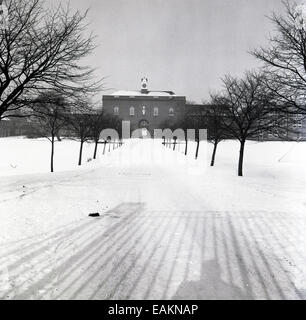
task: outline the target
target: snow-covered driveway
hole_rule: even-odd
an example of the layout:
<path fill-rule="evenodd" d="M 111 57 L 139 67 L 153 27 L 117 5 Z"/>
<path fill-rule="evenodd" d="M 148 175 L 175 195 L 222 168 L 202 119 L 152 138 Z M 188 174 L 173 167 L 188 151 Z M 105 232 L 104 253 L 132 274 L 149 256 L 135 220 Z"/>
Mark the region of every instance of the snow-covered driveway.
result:
<path fill-rule="evenodd" d="M 2 179 L 0 183 L 0 216 L 1 220 L 0 251 L 0 298 L 5 299 L 301 299 L 306 298 L 306 247 L 305 236 L 306 218 L 302 202 L 292 207 L 293 202 L 298 200 L 280 184 L 271 191 L 271 186 L 259 186 L 257 181 L 232 177 L 222 177 L 207 172 L 202 164 L 164 147 L 157 141 L 132 141 L 107 156 L 107 160 L 81 170 L 48 175 L 19 176 Z M 89 218 L 87 214 L 100 211 L 101 218 Z"/>

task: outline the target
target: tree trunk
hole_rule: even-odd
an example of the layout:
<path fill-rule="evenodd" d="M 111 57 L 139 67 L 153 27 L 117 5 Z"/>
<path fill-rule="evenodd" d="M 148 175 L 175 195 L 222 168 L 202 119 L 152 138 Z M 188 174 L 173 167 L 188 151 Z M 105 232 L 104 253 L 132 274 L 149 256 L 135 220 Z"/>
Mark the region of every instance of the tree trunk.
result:
<path fill-rule="evenodd" d="M 197 145 L 195 159 L 198 159 L 199 149 L 200 144 L 200 140 L 198 138 L 197 143 Z"/>
<path fill-rule="evenodd" d="M 93 159 L 96 160 L 98 147 L 98 141 L 95 142 L 95 147 Z"/>
<path fill-rule="evenodd" d="M 240 152 L 239 157 L 238 172 L 238 176 L 241 177 L 243 176 L 243 168 L 244 152 L 245 144 L 245 140 L 242 140 L 240 143 Z"/>
<path fill-rule="evenodd" d="M 55 141 L 55 137 L 53 134 L 51 144 L 51 173 L 55 172 L 54 171 L 54 147 Z"/>
<path fill-rule="evenodd" d="M 214 146 L 211 162 L 211 166 L 212 168 L 215 164 L 215 159 L 217 150 L 218 142 L 216 142 L 215 141 Z"/>
<path fill-rule="evenodd" d="M 79 156 L 79 161 L 78 165 L 81 166 L 82 164 L 82 160 L 83 146 L 84 142 L 81 142 Z"/>
<path fill-rule="evenodd" d="M 186 139 L 185 142 L 186 142 L 185 149 L 185 156 L 187 156 L 188 148 L 188 139 Z"/>

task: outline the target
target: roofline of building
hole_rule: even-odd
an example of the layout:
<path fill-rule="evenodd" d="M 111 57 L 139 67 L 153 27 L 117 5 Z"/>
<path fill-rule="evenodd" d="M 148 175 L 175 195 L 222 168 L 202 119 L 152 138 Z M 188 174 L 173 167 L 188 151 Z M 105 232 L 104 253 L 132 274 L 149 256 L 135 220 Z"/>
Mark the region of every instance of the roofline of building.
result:
<path fill-rule="evenodd" d="M 103 95 L 102 98 L 104 100 L 113 100 L 118 99 L 123 100 L 130 99 L 143 100 L 143 98 L 147 99 L 148 100 L 167 100 L 165 101 L 174 100 L 186 100 L 186 97 L 184 96 L 171 95 L 167 96 L 157 96 L 159 95 L 153 96 L 154 95 L 150 96 L 144 94 L 142 95 L 134 95 L 136 96 L 130 95 Z"/>
<path fill-rule="evenodd" d="M 113 95 L 117 92 L 123 91 L 124 93 L 124 91 L 129 92 L 134 92 L 140 94 L 147 94 L 156 92 L 157 93 L 166 93 L 170 95 L 177 95 L 171 90 L 150 90 L 146 89 L 136 90 L 132 90 L 120 89 L 122 90 L 117 90 L 115 91 L 111 94 L 109 95 Z"/>

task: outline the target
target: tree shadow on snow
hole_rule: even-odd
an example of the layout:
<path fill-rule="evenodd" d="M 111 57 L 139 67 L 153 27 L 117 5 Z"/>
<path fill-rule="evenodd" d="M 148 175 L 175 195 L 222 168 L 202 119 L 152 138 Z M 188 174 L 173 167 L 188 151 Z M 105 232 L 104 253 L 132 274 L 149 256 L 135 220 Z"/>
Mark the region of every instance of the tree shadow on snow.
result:
<path fill-rule="evenodd" d="M 106 213 L 113 219 L 113 215 L 119 218 L 116 222 L 109 225 L 105 224 L 104 220 L 88 220 L 84 223 L 75 225 L 71 225 L 51 234 L 45 234 L 43 238 L 36 241 L 22 242 L 20 247 L 13 248 L 6 257 L 7 261 L 12 261 L 12 263 L 8 263 L 7 267 L 9 274 L 7 286 L 2 292 L 0 287 L 0 299 L 13 299 L 18 300 L 33 299 L 58 299 L 70 297 L 74 298 L 86 288 L 90 280 L 95 280 L 95 272 L 88 274 L 83 269 L 93 268 L 98 263 L 102 270 L 108 263 L 113 263 L 114 257 L 108 255 L 109 252 L 118 250 L 126 244 L 128 240 L 123 241 L 131 232 L 130 228 L 124 227 L 134 223 L 136 217 L 145 210 L 145 203 L 129 203 L 122 203 Z M 101 230 L 102 225 L 107 227 Z M 118 261 L 119 266 L 123 261 Z"/>

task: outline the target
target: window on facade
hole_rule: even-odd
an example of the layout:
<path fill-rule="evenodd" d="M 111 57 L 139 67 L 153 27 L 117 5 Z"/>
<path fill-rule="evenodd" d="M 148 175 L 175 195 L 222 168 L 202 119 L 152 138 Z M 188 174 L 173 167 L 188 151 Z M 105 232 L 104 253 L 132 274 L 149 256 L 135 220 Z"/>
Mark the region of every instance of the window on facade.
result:
<path fill-rule="evenodd" d="M 135 108 L 134 107 L 130 107 L 130 116 L 134 116 L 135 114 Z"/>
<path fill-rule="evenodd" d="M 119 107 L 114 107 L 114 115 L 119 115 Z"/>
<path fill-rule="evenodd" d="M 146 115 L 146 106 L 143 106 L 142 109 L 142 114 L 145 115 Z"/>
<path fill-rule="evenodd" d="M 169 116 L 174 116 L 174 108 L 170 108 L 169 111 Z"/>
<path fill-rule="evenodd" d="M 156 106 L 154 109 L 154 115 L 156 118 L 159 114 L 159 110 Z"/>

